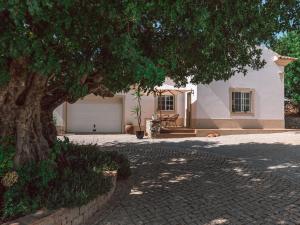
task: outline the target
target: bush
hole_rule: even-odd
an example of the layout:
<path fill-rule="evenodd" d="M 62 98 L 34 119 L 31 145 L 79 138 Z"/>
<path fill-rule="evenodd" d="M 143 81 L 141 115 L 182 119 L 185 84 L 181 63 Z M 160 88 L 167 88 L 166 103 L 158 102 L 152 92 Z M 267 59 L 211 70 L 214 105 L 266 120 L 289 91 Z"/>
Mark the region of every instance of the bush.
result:
<path fill-rule="evenodd" d="M 118 175 L 118 179 L 127 179 L 131 174 L 130 163 L 128 159 L 122 154 L 120 154 L 116 152 L 111 152 L 111 157 L 114 162 L 118 165 L 117 173 Z"/>
<path fill-rule="evenodd" d="M 57 179 L 57 164 L 53 161 L 49 160 L 45 160 L 38 163 L 30 163 L 19 168 L 15 171 L 18 177 L 16 183 L 12 185 L 7 185 L 6 190 L 4 194 L 4 203 L 3 218 L 12 218 L 26 214 L 36 210 L 43 206 L 45 200 L 49 194 L 49 187 L 54 180 Z M 3 178 L 2 181 L 3 184 Z"/>
<path fill-rule="evenodd" d="M 64 140 L 58 140 L 51 152 L 49 159 L 36 163 L 30 163 L 14 170 L 13 163 L 14 150 L 7 142 L 0 142 L 0 177 L 1 181 L 0 186 L 0 218 L 11 219 L 33 212 L 40 208 L 45 207 L 49 209 L 54 209 L 64 207 L 73 207 L 80 206 L 87 203 L 99 195 L 105 193 L 111 189 L 111 178 L 103 176 L 103 171 L 110 170 L 118 170 L 118 177 L 125 178 L 130 175 L 129 160 L 116 152 L 104 151 L 100 151 L 96 145 L 77 145 L 70 143 L 68 139 Z"/>
<path fill-rule="evenodd" d="M 103 151 L 99 155 L 99 149 L 97 145 L 77 145 L 71 144 L 68 152 L 70 153 L 68 160 L 72 162 L 72 160 L 74 165 L 81 165 L 81 167 L 83 163 L 87 163 L 82 167 L 97 170 L 97 169 L 104 170 L 118 170 L 118 179 L 126 179 L 131 175 L 130 164 L 129 160 L 124 155 L 119 153 L 115 151 Z"/>
<path fill-rule="evenodd" d="M 18 175 L 18 180 L 14 185 L 5 188 L 7 189 L 4 195 L 4 205 L 3 214 L 4 218 L 12 218 L 26 214 L 38 209 L 40 207 L 42 199 L 38 194 L 40 191 L 38 188 L 38 178 L 36 172 L 37 168 L 34 164 L 30 165 L 29 164 L 16 171 Z"/>
<path fill-rule="evenodd" d="M 15 151 L 13 147 L 13 140 L 10 138 L 1 138 L 0 141 L 0 181 L 2 181 L 2 180 L 6 173 L 13 169 L 13 159 L 15 152 Z M 5 186 L 0 182 L 0 223 L 1 221 L 1 215 L 5 214 L 4 213 L 4 194 L 6 190 Z"/>
<path fill-rule="evenodd" d="M 87 171 L 72 171 L 67 169 L 62 177 L 58 178 L 55 183 L 51 189 L 48 197 L 46 203 L 46 207 L 49 209 L 53 209 L 63 207 L 74 207 L 83 205 L 87 203 L 94 198 L 99 195 L 105 193 L 109 191 L 111 186 L 111 179 L 91 170 Z"/>
<path fill-rule="evenodd" d="M 13 169 L 13 160 L 15 152 L 15 150 L 13 146 L 13 140 L 10 138 L 1 138 L 0 141 L 0 177 L 3 177 L 5 173 Z"/>

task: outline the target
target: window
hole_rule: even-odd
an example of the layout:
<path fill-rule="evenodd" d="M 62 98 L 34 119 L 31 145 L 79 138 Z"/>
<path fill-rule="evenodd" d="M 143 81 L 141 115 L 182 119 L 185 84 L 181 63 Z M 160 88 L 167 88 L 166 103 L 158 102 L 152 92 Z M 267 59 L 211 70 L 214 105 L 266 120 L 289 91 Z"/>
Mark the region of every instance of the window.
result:
<path fill-rule="evenodd" d="M 175 100 L 173 95 L 161 95 L 163 96 L 158 96 L 158 110 L 167 111 L 174 111 L 175 107 L 174 108 L 175 102 Z"/>
<path fill-rule="evenodd" d="M 238 112 L 251 113 L 252 111 L 252 91 L 232 91 L 232 112 L 234 113 Z"/>

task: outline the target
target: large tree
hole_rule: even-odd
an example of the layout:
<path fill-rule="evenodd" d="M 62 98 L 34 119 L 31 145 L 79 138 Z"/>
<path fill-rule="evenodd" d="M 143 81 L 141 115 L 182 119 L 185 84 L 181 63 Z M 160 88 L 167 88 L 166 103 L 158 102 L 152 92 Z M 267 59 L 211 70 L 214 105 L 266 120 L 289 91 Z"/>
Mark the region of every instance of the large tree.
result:
<path fill-rule="evenodd" d="M 286 97 L 292 100 L 292 102 L 300 107 L 300 51 L 300 30 L 295 30 L 297 31 L 291 31 L 279 37 L 272 46 L 274 50 L 280 54 L 285 55 L 286 55 L 298 58 L 299 59 L 290 64 L 286 67 L 285 68 L 285 93 Z"/>
<path fill-rule="evenodd" d="M 208 83 L 214 80 L 227 79 L 237 72 L 247 73 L 246 68 L 260 69 L 264 64 L 260 57 L 262 51 L 256 47 L 270 41 L 276 33 L 295 22 L 293 18 L 298 1 L 258 0 L 175 0 L 151 0 L 147 1 L 113 0 L 1 0 L 0 6 L 0 137 L 12 136 L 15 140 L 16 153 L 15 164 L 19 165 L 31 160 L 45 159 L 56 138 L 56 132 L 52 120 L 52 113 L 55 108 L 65 101 L 72 103 L 89 93 L 105 96 L 123 90 L 128 90 L 131 85 L 137 83 L 143 88 L 148 90 L 162 83 L 166 76 L 171 78 L 179 85 L 187 84 L 187 77 L 192 77 L 192 83 Z"/>

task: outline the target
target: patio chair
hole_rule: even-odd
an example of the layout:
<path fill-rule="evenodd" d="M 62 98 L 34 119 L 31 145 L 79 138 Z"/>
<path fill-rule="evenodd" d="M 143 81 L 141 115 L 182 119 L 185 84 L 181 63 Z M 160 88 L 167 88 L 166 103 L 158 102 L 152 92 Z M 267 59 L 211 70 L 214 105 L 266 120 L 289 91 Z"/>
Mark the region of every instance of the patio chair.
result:
<path fill-rule="evenodd" d="M 166 125 L 171 125 L 172 124 L 176 126 L 174 127 L 177 127 L 177 123 L 176 122 L 179 116 L 179 114 L 175 114 L 175 115 L 170 116 L 166 118 L 165 117 Z"/>
<path fill-rule="evenodd" d="M 164 115 L 163 113 L 160 117 L 159 115 L 159 119 L 161 123 L 161 126 L 166 126 L 168 121 L 169 115 Z"/>

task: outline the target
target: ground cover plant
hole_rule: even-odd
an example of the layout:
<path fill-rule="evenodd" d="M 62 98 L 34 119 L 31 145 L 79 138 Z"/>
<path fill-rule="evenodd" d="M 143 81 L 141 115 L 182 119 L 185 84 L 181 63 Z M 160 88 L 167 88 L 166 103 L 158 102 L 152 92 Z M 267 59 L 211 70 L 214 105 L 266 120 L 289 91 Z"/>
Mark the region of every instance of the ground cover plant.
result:
<path fill-rule="evenodd" d="M 129 162 L 126 157 L 116 152 L 110 151 L 100 151 L 97 145 L 76 145 L 71 143 L 66 139 L 62 141 L 58 139 L 52 149 L 50 158 L 37 163 L 31 162 L 16 168 L 13 165 L 13 159 L 15 152 L 11 139 L 1 140 L 0 150 L 0 214 L 2 221 L 12 219 L 35 211 L 43 207 L 50 209 L 55 209 L 63 207 L 73 207 L 80 206 L 87 203 L 98 195 L 105 193 L 111 189 L 111 178 L 103 175 L 103 171 L 118 170 L 118 174 L 119 178 L 127 178 L 130 174 Z"/>

